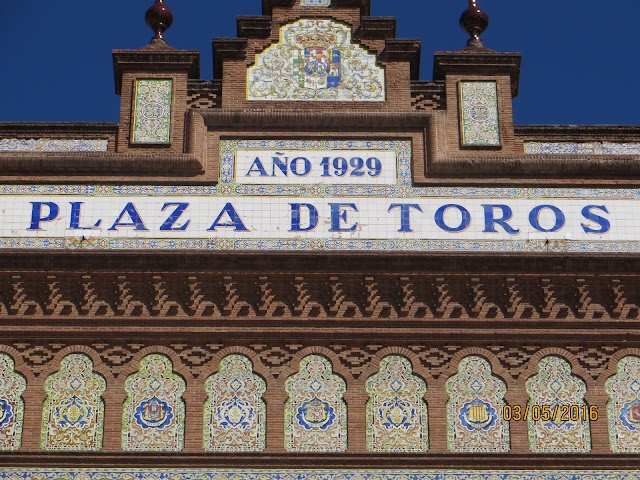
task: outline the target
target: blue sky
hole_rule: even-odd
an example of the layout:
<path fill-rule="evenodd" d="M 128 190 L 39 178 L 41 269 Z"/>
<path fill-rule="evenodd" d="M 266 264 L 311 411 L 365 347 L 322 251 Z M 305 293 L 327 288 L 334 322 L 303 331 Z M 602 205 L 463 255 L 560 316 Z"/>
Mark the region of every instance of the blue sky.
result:
<path fill-rule="evenodd" d="M 514 103 L 516 124 L 640 124 L 640 96 L 636 91 L 640 70 L 636 48 L 640 2 L 633 0 L 598 2 L 594 0 L 479 0 L 480 6 L 490 15 L 491 25 L 483 37 L 487 46 L 499 51 L 519 51 L 523 53 L 520 95 Z M 3 64 L 0 80 L 0 121 L 118 121 L 119 99 L 114 92 L 111 49 L 138 49 L 148 43 L 151 33 L 144 21 L 144 13 L 154 0 L 111 0 L 104 2 L 93 0 L 0 0 L 0 54 Z M 466 0 L 372 0 L 372 16 L 397 16 L 397 37 L 402 38 L 420 38 L 423 43 L 421 78 L 427 80 L 432 78 L 432 52 L 438 50 L 455 50 L 465 46 L 466 36 L 457 25 L 459 15 L 466 6 Z M 173 47 L 201 51 L 201 78 L 212 78 L 211 38 L 236 36 L 236 15 L 260 15 L 262 0 L 165 0 L 175 15 L 175 24 L 165 35 Z"/>

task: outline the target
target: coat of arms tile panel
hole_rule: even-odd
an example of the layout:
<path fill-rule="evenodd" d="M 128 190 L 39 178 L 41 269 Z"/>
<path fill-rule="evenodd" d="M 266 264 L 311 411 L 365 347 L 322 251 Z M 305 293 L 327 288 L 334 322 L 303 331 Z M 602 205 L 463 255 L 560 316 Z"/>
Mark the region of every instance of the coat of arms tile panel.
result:
<path fill-rule="evenodd" d="M 360 46 L 352 43 L 351 27 L 332 20 L 324 19 L 302 19 L 281 28 L 279 43 L 271 46 L 256 56 L 256 63 L 247 70 L 247 100 L 294 101 L 342 101 L 383 102 L 386 98 L 385 71 L 376 64 L 376 58 Z"/>

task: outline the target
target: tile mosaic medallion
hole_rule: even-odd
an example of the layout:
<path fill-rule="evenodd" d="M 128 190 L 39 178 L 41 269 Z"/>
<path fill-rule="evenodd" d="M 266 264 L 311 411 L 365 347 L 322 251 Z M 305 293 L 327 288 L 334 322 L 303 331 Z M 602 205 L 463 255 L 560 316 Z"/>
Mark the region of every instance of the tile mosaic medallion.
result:
<path fill-rule="evenodd" d="M 44 388 L 47 395 L 43 408 L 41 436 L 41 447 L 46 450 L 63 450 L 84 451 L 99 450 L 102 445 L 103 436 L 104 404 L 102 397 L 106 389 L 106 383 L 103 377 L 93 371 L 93 362 L 88 356 L 81 354 L 72 354 L 67 356 L 61 361 L 60 370 L 47 378 Z"/>
<path fill-rule="evenodd" d="M 495 81 L 460 81 L 459 85 L 461 142 L 463 146 L 500 146 L 500 135 L 498 115 L 497 85 Z"/>
<path fill-rule="evenodd" d="M 331 0 L 301 0 L 301 6 L 320 6 L 324 7 L 332 5 L 331 4 Z"/>
<path fill-rule="evenodd" d="M 129 376 L 125 382 L 125 390 L 128 395 L 123 407 L 122 449 L 129 451 L 181 451 L 184 446 L 185 406 L 182 396 L 186 388 L 185 381 L 177 374 L 173 372 L 173 367 L 170 359 L 163 355 L 157 354 L 151 354 L 141 360 L 138 372 Z"/>
<path fill-rule="evenodd" d="M 9 152 L 106 152 L 108 149 L 108 140 L 70 139 L 50 139 L 46 138 L 32 139 L 6 138 L 0 140 L 0 153 Z"/>
<path fill-rule="evenodd" d="M 528 428 L 530 448 L 533 452 L 558 453 L 583 452 L 589 452 L 591 448 L 590 426 L 588 416 L 582 415 L 580 407 L 585 406 L 586 384 L 576 376 L 572 375 L 571 366 L 568 361 L 556 356 L 548 356 L 539 361 L 537 374 L 526 381 L 526 390 L 529 396 L 529 406 L 549 406 L 552 411 L 558 411 L 557 415 L 546 421 L 542 420 L 534 421 L 530 415 L 528 421 Z M 564 415 L 564 410 L 570 410 L 572 406 L 577 406 L 579 414 L 577 420 L 573 420 Z"/>
<path fill-rule="evenodd" d="M 266 390 L 266 382 L 253 372 L 253 366 L 250 360 L 244 356 L 235 354 L 225 357 L 220 361 L 219 372 L 209 377 L 205 384 L 207 395 L 207 400 L 204 407 L 204 449 L 208 451 L 240 452 L 249 451 L 260 451 L 265 450 L 266 408 L 263 396 Z"/>
<path fill-rule="evenodd" d="M 505 405 L 504 396 L 507 390 L 506 385 L 502 380 L 492 374 L 491 364 L 484 358 L 479 356 L 467 356 L 460 362 L 457 374 L 446 381 L 446 390 L 449 399 L 446 408 L 447 415 L 448 445 L 449 449 L 454 452 L 507 452 L 510 448 L 510 438 L 509 423 L 503 420 L 503 409 Z"/>
<path fill-rule="evenodd" d="M 170 131 L 173 81 L 169 79 L 140 79 L 135 81 L 134 102 L 131 139 L 131 144 L 170 144 Z"/>
<path fill-rule="evenodd" d="M 385 101 L 385 71 L 376 64 L 376 58 L 358 45 L 352 43 L 351 27 L 328 19 L 302 19 L 281 28 L 279 42 L 256 56 L 255 64 L 247 69 L 247 99 L 252 100 L 291 101 L 347 101 L 380 102 Z"/>
<path fill-rule="evenodd" d="M 371 377 L 366 382 L 366 390 L 370 398 L 366 404 L 367 438 L 367 450 L 377 452 L 423 452 L 428 450 L 428 424 L 427 407 L 424 397 L 427 389 L 425 381 L 412 373 L 411 362 L 404 357 L 393 355 L 382 359 L 379 366 L 379 372 Z"/>
<path fill-rule="evenodd" d="M 285 404 L 285 450 L 295 452 L 341 452 L 347 449 L 347 408 L 342 396 L 346 391 L 346 384 L 343 379 L 332 373 L 332 366 L 330 361 L 321 355 L 310 355 L 300 361 L 299 372 L 288 378 L 285 383 L 285 388 L 288 398 Z"/>
<path fill-rule="evenodd" d="M 609 378 L 605 384 L 605 389 L 609 397 L 609 401 L 607 405 L 607 414 L 611 448 L 613 452 L 635 453 L 640 452 L 640 357 L 634 356 L 627 356 L 618 361 L 617 368 L 617 374 Z"/>
<path fill-rule="evenodd" d="M 20 449 L 24 412 L 24 404 L 22 396 L 26 388 L 26 380 L 19 374 L 15 372 L 15 364 L 12 358 L 5 354 L 0 353 L 0 451 L 8 451 Z"/>
<path fill-rule="evenodd" d="M 342 469 L 338 470 L 322 469 L 270 470 L 220 469 L 212 470 L 183 468 L 179 469 L 147 469 L 123 468 L 103 469 L 20 468 L 2 468 L 0 472 L 0 480 L 186 480 L 640 480 L 640 470 L 595 471 L 577 470 L 519 470 L 515 471 L 495 470 L 488 471 L 472 470 L 381 470 L 365 469 L 356 470 Z"/>

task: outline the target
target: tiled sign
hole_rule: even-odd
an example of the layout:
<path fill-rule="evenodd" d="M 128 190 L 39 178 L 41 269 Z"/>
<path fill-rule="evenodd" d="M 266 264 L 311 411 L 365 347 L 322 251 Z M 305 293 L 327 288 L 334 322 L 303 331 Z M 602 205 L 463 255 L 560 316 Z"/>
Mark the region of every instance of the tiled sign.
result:
<path fill-rule="evenodd" d="M 403 139 L 372 140 L 226 140 L 220 142 L 220 182 L 207 186 L 91 185 L 0 185 L 0 248 L 73 249 L 180 249 L 322 251 L 474 251 L 507 252 L 640 252 L 640 225 L 635 220 L 640 189 L 425 187 L 411 185 L 411 142 Z"/>
<path fill-rule="evenodd" d="M 245 150 L 237 149 L 235 160 L 235 179 L 237 184 L 263 184 L 294 185 L 298 184 L 345 185 L 394 185 L 397 181 L 397 160 L 395 152 L 391 150 L 284 150 Z"/>

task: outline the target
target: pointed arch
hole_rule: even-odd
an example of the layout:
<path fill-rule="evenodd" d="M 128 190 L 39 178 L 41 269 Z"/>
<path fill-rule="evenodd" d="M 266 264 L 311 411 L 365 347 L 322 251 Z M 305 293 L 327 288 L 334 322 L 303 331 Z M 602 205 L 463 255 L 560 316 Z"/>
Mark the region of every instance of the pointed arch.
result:
<path fill-rule="evenodd" d="M 308 452 L 341 452 L 347 449 L 347 408 L 343 397 L 346 391 L 346 382 L 334 373 L 331 362 L 322 355 L 310 355 L 300 360 L 299 372 L 286 379 L 285 388 L 288 398 L 285 404 L 285 447 L 287 451 Z"/>
<path fill-rule="evenodd" d="M 208 451 L 244 452 L 265 450 L 266 444 L 266 407 L 263 397 L 266 390 L 266 382 L 254 372 L 251 360 L 242 354 L 231 354 L 221 359 L 218 373 L 211 376 L 205 381 L 205 390 L 207 394 L 207 400 L 204 407 L 203 448 Z"/>
<path fill-rule="evenodd" d="M 559 356 L 551 355 L 541 359 L 538 364 L 538 373 L 527 380 L 525 385 L 529 398 L 528 407 L 544 408 L 548 406 L 550 413 L 546 419 L 543 411 L 542 418 L 535 418 L 531 413 L 527 418 L 530 449 L 534 452 L 556 453 L 587 452 L 591 450 L 590 425 L 588 415 L 584 415 L 583 407 L 587 407 L 585 399 L 587 388 L 584 381 L 573 374 L 571 364 L 565 359 Z M 571 418 L 571 408 L 578 411 L 577 420 Z"/>
<path fill-rule="evenodd" d="M 19 449 L 21 444 L 24 414 L 24 402 L 22 396 L 26 389 L 26 381 L 24 377 L 15 371 L 15 363 L 12 357 L 4 353 L 0 352 L 0 451 L 11 451 Z"/>
<path fill-rule="evenodd" d="M 503 413 L 506 403 L 504 399 L 507 389 L 505 382 L 493 374 L 491 364 L 486 358 L 476 355 L 471 355 L 462 359 L 459 364 L 457 373 L 446 381 L 445 387 L 448 397 L 446 409 L 447 415 L 448 439 L 448 446 L 451 451 L 458 452 L 507 452 L 510 448 L 510 434 L 509 423 L 503 419 Z"/>
<path fill-rule="evenodd" d="M 184 448 L 185 404 L 182 396 L 187 388 L 184 379 L 174 371 L 172 362 L 167 356 L 155 353 L 148 355 L 141 359 L 138 372 L 132 374 L 125 380 L 125 391 L 127 395 L 123 408 L 122 449 L 129 451 L 180 451 Z"/>
<path fill-rule="evenodd" d="M 611 451 L 618 453 L 640 453 L 640 356 L 629 355 L 620 359 L 617 364 L 617 373 L 605 381 L 605 390 L 609 398 L 607 405 L 607 416 Z"/>
<path fill-rule="evenodd" d="M 66 356 L 61 360 L 59 370 L 48 377 L 44 385 L 46 397 L 43 407 L 41 438 L 41 449 L 48 450 L 92 451 L 100 450 L 102 446 L 104 421 L 104 404 L 102 396 L 106 390 L 106 381 L 101 375 L 95 372 L 92 359 L 85 354 L 75 353 Z"/>
<path fill-rule="evenodd" d="M 378 452 L 423 452 L 428 450 L 428 426 L 427 405 L 424 399 L 427 388 L 426 382 L 413 373 L 411 362 L 405 357 L 398 355 L 388 355 L 380 361 L 378 373 L 368 378 L 365 385 L 369 398 L 366 407 L 366 432 L 367 450 Z"/>

